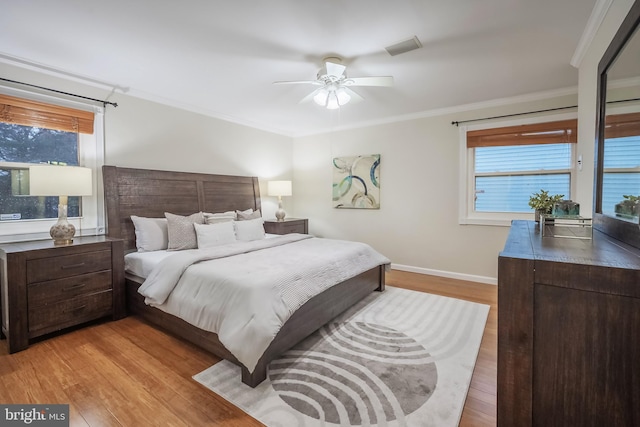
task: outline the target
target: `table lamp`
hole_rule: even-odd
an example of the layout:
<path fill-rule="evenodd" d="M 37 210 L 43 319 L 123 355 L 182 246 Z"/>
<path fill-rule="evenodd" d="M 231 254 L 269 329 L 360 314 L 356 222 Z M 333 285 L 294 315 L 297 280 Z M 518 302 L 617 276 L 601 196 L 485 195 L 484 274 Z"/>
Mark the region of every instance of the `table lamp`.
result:
<path fill-rule="evenodd" d="M 50 228 L 50 234 L 54 241 L 54 245 L 63 245 L 72 244 L 76 229 L 67 219 L 67 208 L 68 196 L 88 196 L 92 194 L 92 174 L 90 168 L 71 166 L 43 165 L 37 165 L 29 167 L 29 185 L 30 189 L 29 194 L 32 196 L 59 196 L 58 213 L 58 221 Z"/>
<path fill-rule="evenodd" d="M 275 214 L 277 221 L 281 222 L 284 221 L 286 214 L 282 207 L 282 196 L 292 196 L 292 185 L 291 181 L 268 181 L 268 196 L 277 196 L 278 198 L 279 205 L 278 209 Z"/>

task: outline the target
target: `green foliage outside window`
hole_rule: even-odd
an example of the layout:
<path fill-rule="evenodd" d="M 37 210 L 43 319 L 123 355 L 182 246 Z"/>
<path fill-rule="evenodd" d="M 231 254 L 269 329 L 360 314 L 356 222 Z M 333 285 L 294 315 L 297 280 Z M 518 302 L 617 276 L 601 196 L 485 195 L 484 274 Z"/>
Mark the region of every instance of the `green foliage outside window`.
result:
<path fill-rule="evenodd" d="M 78 165 L 78 133 L 4 123 L 0 123 L 0 162 L 39 163 L 57 163 L 71 165 Z M 21 219 L 54 218 L 58 216 L 57 211 L 58 197 L 25 196 L 16 194 L 17 178 L 20 174 L 13 170 L 14 179 L 12 189 L 12 172 L 8 169 L 3 169 L 0 163 L 0 213 L 3 219 L 11 219 L 10 215 L 17 215 L 12 219 Z M 80 216 L 80 197 L 69 197 L 68 206 L 68 217 Z"/>

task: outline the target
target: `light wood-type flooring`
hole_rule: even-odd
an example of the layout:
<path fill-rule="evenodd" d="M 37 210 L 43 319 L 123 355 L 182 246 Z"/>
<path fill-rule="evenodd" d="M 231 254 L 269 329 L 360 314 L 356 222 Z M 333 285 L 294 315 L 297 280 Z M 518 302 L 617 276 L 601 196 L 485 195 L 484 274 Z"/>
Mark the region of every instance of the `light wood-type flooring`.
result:
<path fill-rule="evenodd" d="M 262 424 L 194 381 L 191 376 L 218 362 L 218 358 L 187 343 L 164 333 L 134 317 L 128 317 L 121 320 L 90 325 L 34 344 L 24 351 L 9 355 L 4 341 L 0 342 L 0 403 L 70 403 L 70 426 L 258 426 Z M 495 286 L 391 270 L 387 275 L 387 285 L 428 292 L 488 304 L 491 308 L 476 366 L 461 420 L 460 426 L 496 426 L 497 290 Z"/>

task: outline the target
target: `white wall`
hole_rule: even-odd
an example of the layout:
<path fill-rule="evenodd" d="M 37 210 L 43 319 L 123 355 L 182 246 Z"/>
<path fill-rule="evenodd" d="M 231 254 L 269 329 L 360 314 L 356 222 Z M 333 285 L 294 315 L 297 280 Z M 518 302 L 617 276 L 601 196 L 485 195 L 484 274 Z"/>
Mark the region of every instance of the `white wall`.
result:
<path fill-rule="evenodd" d="M 291 179 L 292 161 L 292 139 L 287 137 L 143 100 L 130 97 L 119 96 L 112 99 L 120 104 L 117 108 L 108 110 L 105 116 L 106 142 L 105 162 L 116 166 L 250 176 L 259 176 L 265 218 L 274 218 L 278 199 L 267 196 L 266 182 L 270 179 Z M 284 209 L 288 210 L 292 200 L 284 200 Z"/>
<path fill-rule="evenodd" d="M 627 14 L 635 0 L 613 0 L 605 17 L 584 56 L 579 66 L 578 131 L 578 142 L 585 154 L 583 158 L 586 173 L 590 173 L 592 183 L 594 179 L 594 168 L 586 165 L 594 165 L 595 144 L 596 132 L 598 65 L 601 58 Z M 589 206 L 593 206 L 593 188 L 583 186 L 578 193 L 583 200 L 590 200 Z"/>
<path fill-rule="evenodd" d="M 120 94 L 110 96 L 106 90 L 0 63 L 0 75 L 6 78 L 104 100 L 109 95 L 109 101 L 118 102 L 118 107 L 106 106 L 105 111 L 105 164 L 127 167 L 238 175 L 259 176 L 264 215 L 268 218 L 275 217 L 277 198 L 266 197 L 266 181 L 270 179 L 291 179 L 292 161 L 292 138 L 267 132 L 160 104 Z M 284 208 L 289 209 L 290 200 L 284 200 Z"/>
<path fill-rule="evenodd" d="M 521 112 L 575 105 L 577 101 L 575 94 L 548 99 L 488 108 L 470 110 L 432 117 L 298 138 L 294 142 L 294 174 L 295 216 L 310 218 L 309 226 L 311 233 L 321 236 L 367 242 L 390 258 L 398 268 L 494 283 L 497 276 L 497 258 L 504 245 L 509 228 L 496 226 L 458 225 L 459 165 L 459 130 L 450 122 Z M 353 210 L 333 209 L 331 201 L 332 172 L 331 163 L 333 157 L 360 154 L 381 154 L 381 208 L 377 210 Z M 584 183 L 579 175 L 577 185 L 591 187 L 591 181 Z"/>
<path fill-rule="evenodd" d="M 585 167 L 578 175 L 577 194 L 573 197 L 583 208 L 592 206 L 594 137 L 597 63 L 631 5 L 633 0 L 613 0 L 610 10 L 580 66 L 578 96 L 565 96 L 484 108 L 461 108 L 459 113 L 449 114 L 293 139 L 120 94 L 108 98 L 119 103 L 119 108 L 107 107 L 105 118 L 106 147 L 105 154 L 106 163 L 121 166 L 260 176 L 262 193 L 266 195 L 266 179 L 294 179 L 294 196 L 283 201 L 289 216 L 309 217 L 310 232 L 320 236 L 366 241 L 388 256 L 394 264 L 410 270 L 492 282 L 497 276 L 497 258 L 508 233 L 508 227 L 465 225 L 458 225 L 459 153 L 458 130 L 450 121 L 470 119 L 578 104 L 579 128 L 578 152 L 582 154 Z M 336 156 L 381 153 L 381 210 L 333 210 L 331 202 L 331 159 Z M 99 98 L 109 96 L 107 90 L 0 63 L 0 73 L 3 77 Z M 276 207 L 275 198 L 264 197 L 263 204 L 266 217 L 272 217 Z"/>

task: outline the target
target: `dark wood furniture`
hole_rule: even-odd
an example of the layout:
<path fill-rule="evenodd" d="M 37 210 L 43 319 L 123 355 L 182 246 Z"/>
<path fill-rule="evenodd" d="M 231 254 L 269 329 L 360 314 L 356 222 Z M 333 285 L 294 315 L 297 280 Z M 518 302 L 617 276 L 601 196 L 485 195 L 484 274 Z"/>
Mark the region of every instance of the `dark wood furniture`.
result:
<path fill-rule="evenodd" d="M 604 158 L 606 139 L 611 128 L 611 123 L 607 123 L 607 116 L 612 114 L 610 107 L 621 101 L 607 98 L 607 84 L 609 72 L 613 72 L 612 79 L 621 79 L 620 75 L 615 76 L 615 69 L 611 70 L 614 64 L 625 64 L 629 66 L 634 66 L 632 70 L 626 69 L 622 77 L 629 79 L 640 77 L 640 63 L 637 59 L 640 34 L 640 0 L 635 0 L 628 13 L 602 57 L 598 65 L 598 71 L 596 137 L 595 176 L 595 187 L 593 221 L 595 228 L 636 248 L 640 248 L 640 227 L 639 220 L 623 219 L 610 215 L 604 214 L 603 203 L 604 169 L 605 162 Z M 629 126 L 620 136 L 638 136 L 637 127 Z M 632 111 L 638 113 L 640 109 L 637 102 Z M 638 142 L 628 142 L 637 146 Z M 634 104 L 625 104 L 633 107 Z"/>
<path fill-rule="evenodd" d="M 126 315 L 125 305 L 123 241 L 102 236 L 75 237 L 72 245 L 55 246 L 52 240 L 26 241 L 0 245 L 0 271 L 2 303 L 2 333 L 6 336 L 9 354 L 28 348 L 29 340 L 66 328 L 108 316 L 118 320 Z"/>
<path fill-rule="evenodd" d="M 264 225 L 265 230 L 267 233 L 283 235 L 284 234 L 295 233 L 308 234 L 308 219 L 288 218 L 284 218 L 284 221 L 270 220 L 265 220 Z"/>
<path fill-rule="evenodd" d="M 498 285 L 498 426 L 635 426 L 640 425 L 640 357 L 640 251 L 594 229 L 593 240 L 541 237 L 538 227 L 534 221 L 513 221 L 507 242 L 499 258 Z"/>
<path fill-rule="evenodd" d="M 103 166 L 103 176 L 107 213 L 108 236 L 125 239 L 125 250 L 132 251 L 136 249 L 134 228 L 130 215 L 146 217 L 164 217 L 164 211 L 185 216 L 200 211 L 213 213 L 234 210 L 257 209 L 261 207 L 259 186 L 257 177 L 248 177 L 123 168 L 112 166 Z M 144 304 L 144 298 L 136 291 L 144 279 L 125 272 L 127 292 L 127 307 L 131 313 L 138 315 L 172 333 L 239 365 L 242 371 L 242 382 L 254 387 L 265 379 L 269 362 L 274 359 L 339 314 L 375 290 L 384 291 L 385 279 L 384 265 L 381 265 L 343 282 L 312 298 L 299 309 L 283 326 L 261 358 L 253 372 L 249 372 L 219 341 L 217 334 L 202 330 L 176 317 Z"/>

